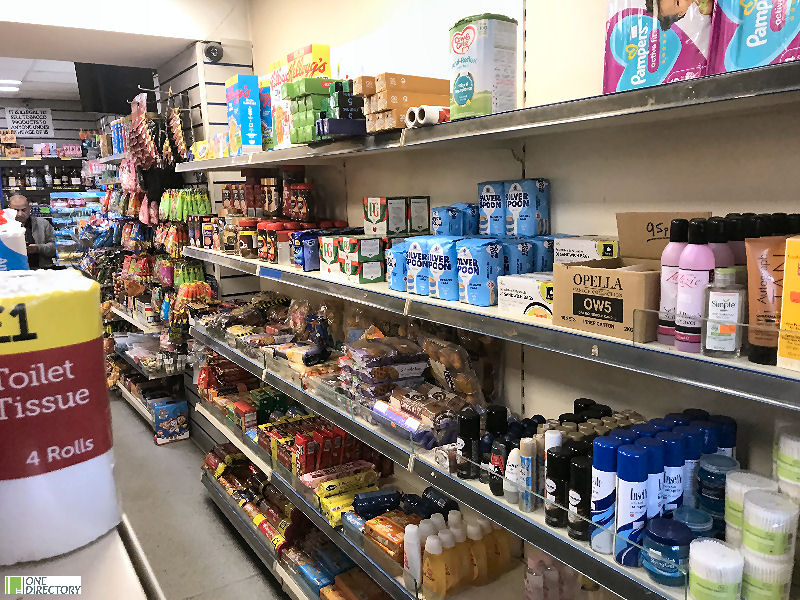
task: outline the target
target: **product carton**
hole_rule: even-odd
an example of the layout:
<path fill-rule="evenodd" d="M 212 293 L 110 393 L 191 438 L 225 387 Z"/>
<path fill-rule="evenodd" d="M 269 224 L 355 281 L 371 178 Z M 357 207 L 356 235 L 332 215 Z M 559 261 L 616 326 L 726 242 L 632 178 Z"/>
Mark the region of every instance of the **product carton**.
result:
<path fill-rule="evenodd" d="M 10 158 L 21 158 L 25 157 L 25 147 L 17 147 L 5 146 L 4 151 L 5 157 Z"/>
<path fill-rule="evenodd" d="M 406 233 L 408 229 L 408 224 L 406 208 L 407 202 L 407 197 L 365 197 L 363 201 L 364 213 L 364 230 L 366 235 L 375 235 L 386 236 L 392 234 Z"/>
<path fill-rule="evenodd" d="M 449 101 L 448 96 L 441 94 L 421 93 L 405 91 L 385 90 L 375 94 L 371 99 L 371 112 L 379 112 L 391 109 L 399 109 L 404 113 L 411 106 L 429 105 L 434 106 L 445 106 Z"/>
<path fill-rule="evenodd" d="M 680 218 L 689 220 L 693 218 L 707 218 L 711 216 L 711 212 L 696 211 L 692 212 L 685 212 L 674 211 L 670 212 L 635 212 L 617 213 L 616 217 L 619 242 L 619 256 L 660 260 L 663 251 L 669 241 L 669 229 L 672 220 Z"/>
<path fill-rule="evenodd" d="M 320 260 L 320 270 L 324 273 L 330 273 L 337 274 L 342 272 L 339 264 L 339 252 L 340 236 L 320 236 L 319 240 Z"/>
<path fill-rule="evenodd" d="M 383 260 L 386 241 L 385 238 L 366 235 L 360 235 L 356 236 L 342 236 L 339 249 L 340 253 L 346 257 L 350 257 L 357 262 L 371 262 Z"/>
<path fill-rule="evenodd" d="M 370 96 L 376 93 L 376 81 L 375 77 L 369 76 L 359 76 L 354 79 L 353 88 L 353 94 L 360 96 Z"/>
<path fill-rule="evenodd" d="M 343 263 L 343 270 L 345 275 L 350 282 L 362 284 L 367 283 L 373 283 L 385 281 L 385 263 L 382 261 L 359 262 L 355 254 L 349 254 L 345 256 Z"/>
<path fill-rule="evenodd" d="M 262 150 L 261 107 L 259 96 L 259 84 L 258 77 L 254 75 L 237 75 L 228 79 L 225 84 L 226 88 L 227 117 L 229 129 L 230 156 Z"/>
<path fill-rule="evenodd" d="M 271 149 L 273 145 L 272 116 L 272 100 L 269 76 L 259 77 L 259 94 L 262 138 L 262 149 L 266 150 Z"/>
<path fill-rule="evenodd" d="M 294 82 L 304 78 L 325 77 L 330 77 L 331 73 L 330 68 L 330 46 L 322 44 L 310 44 L 300 48 L 286 56 L 287 69 L 287 82 Z"/>
<path fill-rule="evenodd" d="M 408 198 L 407 216 L 408 220 L 408 232 L 412 234 L 426 234 L 430 233 L 430 196 L 412 196 Z"/>
<path fill-rule="evenodd" d="M 592 236 L 577 236 L 571 237 L 556 238 L 554 244 L 554 263 L 569 263 L 605 259 L 611 259 L 619 257 L 619 243 L 617 239 L 612 237 Z"/>
<path fill-rule="evenodd" d="M 800 236 L 787 238 L 785 259 L 781 316 L 777 363 L 779 367 L 800 371 Z"/>
<path fill-rule="evenodd" d="M 659 305 L 660 279 L 660 262 L 641 259 L 616 258 L 575 263 L 554 265 L 554 291 L 553 324 L 561 326 L 624 339 L 640 343 L 656 340 L 657 312 Z"/>
<path fill-rule="evenodd" d="M 291 146 L 292 115 L 290 105 L 290 98 L 283 96 L 283 89 L 288 77 L 288 66 L 284 60 L 271 64 L 271 71 L 269 76 L 272 114 L 273 148 L 277 149 Z"/>
<path fill-rule="evenodd" d="M 449 95 L 449 80 L 436 78 L 408 75 L 393 73 L 382 73 L 375 77 L 375 92 L 381 92 L 387 90 L 413 92 L 431 94 L 435 94 L 445 96 Z"/>
<path fill-rule="evenodd" d="M 0 130 L 0 144 L 16 144 L 17 140 L 16 135 L 13 130 L 8 129 Z"/>
<path fill-rule="evenodd" d="M 158 400 L 150 403 L 150 407 L 153 413 L 155 433 L 154 440 L 157 445 L 161 445 L 175 441 L 189 439 L 188 410 L 187 402 L 185 400 L 177 401 L 168 401 Z"/>
<path fill-rule="evenodd" d="M 529 318 L 539 321 L 552 322 L 554 293 L 553 273 L 529 273 L 518 275 L 506 275 L 498 277 L 498 308 L 501 313 L 518 318 Z"/>

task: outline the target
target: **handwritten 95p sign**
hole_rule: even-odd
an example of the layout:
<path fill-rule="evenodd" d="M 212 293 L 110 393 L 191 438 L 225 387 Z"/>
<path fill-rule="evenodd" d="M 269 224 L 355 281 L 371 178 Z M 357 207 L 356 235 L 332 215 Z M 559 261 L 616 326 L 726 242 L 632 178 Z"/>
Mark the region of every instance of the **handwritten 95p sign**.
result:
<path fill-rule="evenodd" d="M 22 107 L 16 108 L 9 107 L 5 109 L 8 123 L 8 129 L 12 129 L 18 138 L 43 138 L 54 137 L 51 109 L 47 108 L 26 108 Z"/>

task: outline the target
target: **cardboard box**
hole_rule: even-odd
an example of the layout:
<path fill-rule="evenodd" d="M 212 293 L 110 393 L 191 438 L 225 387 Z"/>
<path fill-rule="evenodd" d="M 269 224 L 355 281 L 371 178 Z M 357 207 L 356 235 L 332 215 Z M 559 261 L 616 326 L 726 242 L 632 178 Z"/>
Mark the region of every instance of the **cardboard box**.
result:
<path fill-rule="evenodd" d="M 21 158 L 25 157 L 25 147 L 13 147 L 7 146 L 4 150 L 5 157 L 10 158 Z"/>
<path fill-rule="evenodd" d="M 308 95 L 329 95 L 334 83 L 333 79 L 317 77 L 307 77 L 297 80 L 293 83 L 295 91 L 294 97 L 300 97 Z"/>
<path fill-rule="evenodd" d="M 449 102 L 449 95 L 386 90 L 375 94 L 371 99 L 370 107 L 372 112 L 376 112 L 385 111 L 391 109 L 402 109 L 403 113 L 411 106 L 429 105 L 434 106 L 446 106 Z"/>
<path fill-rule="evenodd" d="M 230 155 L 235 156 L 245 153 L 262 151 L 261 106 L 259 95 L 259 78 L 254 75 L 237 75 L 230 78 L 225 82 L 226 92 L 227 117 L 230 137 L 229 139 Z"/>
<path fill-rule="evenodd" d="M 412 234 L 430 234 L 430 196 L 412 196 L 408 198 L 407 216 L 408 214 L 408 232 Z"/>
<path fill-rule="evenodd" d="M 404 91 L 449 96 L 450 90 L 450 84 L 449 80 L 436 78 L 392 73 L 383 73 L 375 77 L 375 91 L 379 92 L 387 90 L 398 91 Z"/>
<path fill-rule="evenodd" d="M 314 78 L 318 77 L 325 78 L 330 77 L 331 73 L 330 68 L 330 46 L 323 44 L 310 44 L 300 48 L 286 55 L 287 73 L 287 82 L 293 82 L 305 78 Z"/>
<path fill-rule="evenodd" d="M 406 209 L 407 199 L 403 197 L 365 197 L 363 201 L 364 215 L 364 227 L 365 235 L 373 235 L 386 236 L 392 234 L 406 233 L 408 225 Z"/>
<path fill-rule="evenodd" d="M 13 130 L 8 129 L 0 130 L 0 144 L 16 144 L 17 140 L 16 135 Z"/>
<path fill-rule="evenodd" d="M 787 238 L 784 271 L 782 303 L 777 363 L 778 367 L 800 371 L 800 236 Z"/>
<path fill-rule="evenodd" d="M 271 71 L 269 76 L 272 114 L 273 148 L 283 148 L 291 146 L 292 115 L 289 98 L 283 95 L 283 87 L 287 80 L 288 74 L 288 66 L 284 60 L 271 65 Z"/>
<path fill-rule="evenodd" d="M 552 322 L 554 294 L 553 273 L 529 273 L 518 275 L 506 275 L 498 277 L 498 310 L 503 313 L 516 318 L 529 318 L 537 321 Z"/>
<path fill-rule="evenodd" d="M 401 108 L 389 110 L 381 113 L 382 117 L 379 121 L 379 131 L 386 131 L 396 129 L 402 129 L 406 127 L 405 116 L 408 107 L 404 108 Z"/>
<path fill-rule="evenodd" d="M 554 263 L 568 263 L 617 258 L 619 254 L 619 243 L 617 238 L 598 236 L 557 237 L 554 241 Z"/>
<path fill-rule="evenodd" d="M 262 141 L 262 149 L 266 150 L 272 148 L 273 144 L 272 117 L 272 98 L 270 84 L 270 79 L 267 75 L 258 78 Z"/>
<path fill-rule="evenodd" d="M 616 214 L 618 234 L 620 243 L 619 248 L 620 256 L 660 260 L 662 252 L 669 241 L 669 229 L 672 219 L 682 218 L 689 220 L 693 218 L 709 218 L 712 213 L 699 211 L 691 212 L 679 212 L 629 212 Z"/>
<path fill-rule="evenodd" d="M 376 78 L 371 76 L 359 76 L 354 79 L 353 84 L 353 94 L 360 96 L 370 96 L 376 93 Z"/>
<path fill-rule="evenodd" d="M 336 274 L 341 272 L 338 260 L 339 256 L 340 236 L 320 236 L 319 240 L 320 262 L 320 270 L 324 273 L 332 273 Z"/>
<path fill-rule="evenodd" d="M 373 283 L 385 281 L 385 263 L 381 261 L 359 262 L 354 254 L 350 254 L 345 256 L 343 263 L 344 274 L 351 283 L 357 283 L 361 284 L 368 283 Z"/>
<path fill-rule="evenodd" d="M 385 241 L 384 237 L 379 237 L 364 235 L 356 236 L 342 236 L 340 243 L 340 252 L 343 256 L 350 257 L 357 262 L 368 262 L 381 261 L 384 259 Z"/>
<path fill-rule="evenodd" d="M 188 409 L 186 400 L 176 401 L 168 400 L 170 401 L 158 400 L 149 403 L 154 417 L 154 440 L 157 445 L 160 445 L 189 438 Z"/>
<path fill-rule="evenodd" d="M 657 320 L 660 289 L 660 262 L 651 260 L 615 258 L 577 263 L 554 265 L 554 291 L 553 324 L 588 332 L 620 338 L 640 343 L 656 340 Z"/>

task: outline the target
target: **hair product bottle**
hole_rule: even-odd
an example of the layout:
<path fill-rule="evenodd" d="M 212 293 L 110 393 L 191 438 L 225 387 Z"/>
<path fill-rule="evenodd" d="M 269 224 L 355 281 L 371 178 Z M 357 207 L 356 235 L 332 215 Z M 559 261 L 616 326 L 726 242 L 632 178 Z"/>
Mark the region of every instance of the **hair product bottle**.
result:
<path fill-rule="evenodd" d="M 658 328 L 658 341 L 663 344 L 674 345 L 675 314 L 678 288 L 678 274 L 680 257 L 688 242 L 688 219 L 672 219 L 670 226 L 670 240 L 662 252 L 661 261 L 661 295 Z"/>
<path fill-rule="evenodd" d="M 705 289 L 711 281 L 715 264 L 714 254 L 708 246 L 706 234 L 706 221 L 702 219 L 692 219 L 689 224 L 688 235 L 688 244 L 681 254 L 679 262 L 679 275 L 675 323 L 675 348 L 682 351 L 699 353 L 701 349 L 701 323 L 703 312 L 703 302 Z"/>

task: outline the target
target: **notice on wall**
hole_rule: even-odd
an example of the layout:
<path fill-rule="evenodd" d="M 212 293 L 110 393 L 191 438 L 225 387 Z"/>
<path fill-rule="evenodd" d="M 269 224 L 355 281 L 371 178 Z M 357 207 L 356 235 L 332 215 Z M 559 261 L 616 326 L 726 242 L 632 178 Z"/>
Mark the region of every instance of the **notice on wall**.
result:
<path fill-rule="evenodd" d="M 54 137 L 51 109 L 47 108 L 18 108 L 6 107 L 7 126 L 14 132 L 18 138 L 41 138 Z"/>

